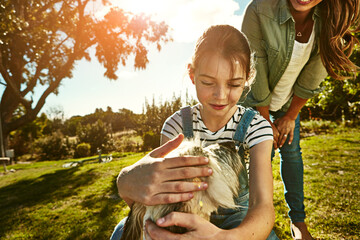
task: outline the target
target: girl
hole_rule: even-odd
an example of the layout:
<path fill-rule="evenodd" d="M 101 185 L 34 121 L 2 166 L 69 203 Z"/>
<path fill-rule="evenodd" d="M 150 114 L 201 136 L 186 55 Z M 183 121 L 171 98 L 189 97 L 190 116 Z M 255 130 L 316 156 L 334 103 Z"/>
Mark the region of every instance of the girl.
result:
<path fill-rule="evenodd" d="M 245 108 L 236 104 L 243 92 L 244 87 L 249 87 L 254 77 L 250 48 L 244 35 L 233 27 L 226 25 L 211 26 L 198 40 L 192 62 L 188 67 L 190 79 L 195 86 L 199 103 L 191 108 L 189 117 L 190 121 L 190 133 L 199 138 L 207 145 L 216 142 L 233 140 L 238 132 L 238 125 L 248 122 L 249 127 L 239 127 L 242 131 L 244 142 L 250 149 L 249 183 L 246 181 L 244 190 L 239 193 L 238 203 L 247 208 L 240 208 L 235 211 L 227 209 L 219 210 L 219 214 L 213 214 L 209 223 L 198 216 L 191 214 L 174 212 L 158 220 L 156 224 L 148 221 L 146 226 L 147 234 L 153 239 L 267 239 L 278 239 L 275 233 L 271 231 L 275 218 L 272 195 L 272 174 L 270 156 L 272 145 L 272 130 L 270 124 L 258 114 L 250 118 L 244 117 Z M 198 190 L 194 188 L 194 183 L 179 181 L 181 179 L 211 174 L 211 169 L 199 168 L 195 165 L 206 164 L 205 159 L 168 159 L 164 158 L 152 159 L 147 157 L 132 166 L 123 169 L 120 173 L 118 179 L 118 188 L 120 196 L 130 205 L 135 201 L 141 201 L 146 204 L 163 204 L 187 200 L 192 197 L 192 191 L 207 189 L 207 184 L 203 182 Z M 183 125 L 185 116 L 183 111 L 178 111 L 165 121 L 161 134 L 161 147 L 149 155 L 155 156 L 154 152 L 163 158 L 170 149 L 167 144 L 176 145 L 183 139 L 182 133 L 189 134 L 188 126 Z M 180 236 L 158 227 L 166 227 L 172 225 L 185 227 L 190 230 Z M 115 232 L 122 228 L 121 223 Z"/>
<path fill-rule="evenodd" d="M 262 116 L 270 122 L 274 135 L 274 149 L 280 148 L 281 163 L 280 167 L 285 189 L 285 199 L 290 209 L 289 214 L 291 221 L 291 232 L 294 239 L 312 239 L 305 222 L 303 183 L 303 163 L 300 148 L 300 127 L 299 112 L 308 99 L 312 97 L 320 91 L 319 86 L 321 82 L 328 74 L 334 78 L 341 79 L 345 78 L 339 72 L 355 72 L 359 69 L 348 59 L 357 40 L 351 32 L 357 29 L 351 27 L 359 27 L 358 23 L 360 0 L 253 0 L 247 7 L 242 25 L 242 30 L 248 38 L 252 49 L 255 53 L 257 74 L 255 83 L 245 102 L 245 106 L 256 107 Z"/>

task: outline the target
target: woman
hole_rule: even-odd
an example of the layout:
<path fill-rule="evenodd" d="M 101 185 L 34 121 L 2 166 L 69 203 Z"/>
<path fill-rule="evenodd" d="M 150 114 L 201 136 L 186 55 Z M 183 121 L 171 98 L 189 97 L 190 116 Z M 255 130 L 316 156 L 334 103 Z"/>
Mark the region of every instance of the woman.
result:
<path fill-rule="evenodd" d="M 328 74 L 334 78 L 339 79 L 346 78 L 338 72 L 354 72 L 360 69 L 350 61 L 349 57 L 357 40 L 351 33 L 355 30 L 350 26 L 358 26 L 359 10 L 359 0 L 253 0 L 246 9 L 242 26 L 242 30 L 246 35 L 255 54 L 257 75 L 255 83 L 245 101 L 246 106 L 256 107 L 262 116 L 270 122 L 274 133 L 274 149 L 280 148 L 281 163 L 280 167 L 285 189 L 285 199 L 290 209 L 289 214 L 291 221 L 291 232 L 294 239 L 313 239 L 304 221 L 305 220 L 303 185 L 303 165 L 299 142 L 300 132 L 299 112 L 307 100 L 319 92 L 319 86 L 321 82 Z"/>

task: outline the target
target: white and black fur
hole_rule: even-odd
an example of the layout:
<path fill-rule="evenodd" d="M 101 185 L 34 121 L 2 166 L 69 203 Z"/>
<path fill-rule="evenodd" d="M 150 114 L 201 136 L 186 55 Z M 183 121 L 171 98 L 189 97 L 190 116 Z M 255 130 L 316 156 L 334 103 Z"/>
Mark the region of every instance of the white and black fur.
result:
<path fill-rule="evenodd" d="M 165 157 L 186 156 L 206 156 L 209 160 L 209 164 L 202 167 L 209 167 L 213 170 L 213 174 L 208 177 L 203 177 L 191 179 L 185 179 L 188 181 L 199 182 L 207 182 L 208 186 L 207 190 L 194 192 L 194 196 L 191 200 L 183 202 L 162 205 L 148 206 L 138 203 L 134 203 L 125 224 L 123 234 L 121 240 L 140 240 L 144 239 L 143 230 L 144 224 L 147 219 L 154 221 L 174 211 L 196 214 L 209 221 L 211 213 L 216 212 L 219 207 L 228 208 L 240 207 L 235 204 L 234 199 L 237 195 L 240 187 L 238 175 L 243 168 L 240 157 L 236 150 L 233 142 L 219 143 L 213 144 L 206 147 L 201 147 L 201 144 L 194 141 L 190 141 L 184 140 L 182 144 L 175 150 Z M 179 233 L 186 233 L 186 229 L 178 226 L 173 226 L 165 228 L 172 232 Z"/>

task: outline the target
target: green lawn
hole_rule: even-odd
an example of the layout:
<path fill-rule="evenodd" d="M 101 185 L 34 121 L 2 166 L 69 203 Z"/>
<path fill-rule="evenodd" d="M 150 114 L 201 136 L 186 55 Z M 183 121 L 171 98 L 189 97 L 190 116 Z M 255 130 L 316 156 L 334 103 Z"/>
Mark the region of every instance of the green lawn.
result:
<path fill-rule="evenodd" d="M 303 139 L 301 143 L 304 165 L 304 183 L 306 220 L 314 237 L 321 239 L 360 239 L 360 131 L 356 128 L 343 130 L 340 127 L 331 133 L 314 136 Z M 289 227 L 290 222 L 287 213 L 288 210 L 283 195 L 283 186 L 279 172 L 279 156 L 274 159 L 273 165 L 274 185 L 274 201 L 276 212 L 276 217 L 275 230 L 280 239 L 291 239 Z"/>
<path fill-rule="evenodd" d="M 117 222 L 127 214 L 128 210 L 125 203 L 118 197 L 115 183 L 116 177 L 121 168 L 134 162 L 141 158 L 144 154 L 137 154 L 121 159 L 116 159 L 109 163 L 101 163 L 85 164 L 79 167 L 69 168 L 62 168 L 63 164 L 69 161 L 51 161 L 28 164 L 19 164 L 7 167 L 17 171 L 0 176 L 0 239 L 109 239 L 112 231 Z M 307 221 L 311 227 L 311 233 L 320 239 L 360 239 L 360 166 L 360 132 L 356 128 L 343 130 L 336 130 L 331 133 L 306 138 L 301 142 L 305 168 L 305 203 L 307 215 Z M 275 230 L 280 239 L 290 239 L 289 222 L 287 215 L 287 209 L 283 196 L 283 187 L 279 173 L 279 161 L 278 157 L 273 160 L 274 184 L 275 188 L 274 199 L 276 210 L 276 219 Z"/>

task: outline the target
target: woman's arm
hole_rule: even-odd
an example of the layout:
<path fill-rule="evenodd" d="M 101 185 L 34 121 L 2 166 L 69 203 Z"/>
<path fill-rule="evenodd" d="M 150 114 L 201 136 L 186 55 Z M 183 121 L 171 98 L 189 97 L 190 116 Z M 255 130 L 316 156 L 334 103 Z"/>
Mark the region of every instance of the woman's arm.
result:
<path fill-rule="evenodd" d="M 202 168 L 195 166 L 208 164 L 208 160 L 203 157 L 183 157 L 165 158 L 167 154 L 179 146 L 184 137 L 182 134 L 151 152 L 134 164 L 122 169 L 117 179 L 117 186 L 120 197 L 130 206 L 135 202 L 138 202 L 147 205 L 165 204 L 186 201 L 193 197 L 192 192 L 206 189 L 206 185 L 202 182 L 200 190 L 197 185 L 190 182 L 179 181 L 183 179 L 212 175 L 211 169 L 207 167 Z"/>
<path fill-rule="evenodd" d="M 280 146 L 278 144 L 279 138 L 279 132 L 277 128 L 274 124 L 270 119 L 269 106 L 264 106 L 262 107 L 258 106 L 257 105 L 256 110 L 259 111 L 260 115 L 264 117 L 270 124 L 272 128 L 273 132 L 273 136 L 274 140 L 273 143 L 274 149 L 276 149 Z"/>
<path fill-rule="evenodd" d="M 285 115 L 278 119 L 273 122 L 270 119 L 269 106 L 260 107 L 256 107 L 260 114 L 270 123 L 273 130 L 274 142 L 274 149 L 281 147 L 285 144 L 286 139 L 289 138 L 288 144 L 291 144 L 294 136 L 295 121 L 299 113 L 302 108 L 306 103 L 308 99 L 301 98 L 294 94 L 290 106 Z"/>

